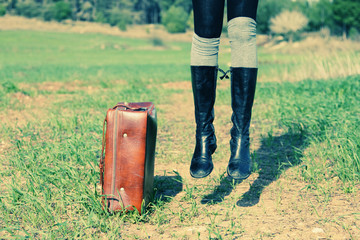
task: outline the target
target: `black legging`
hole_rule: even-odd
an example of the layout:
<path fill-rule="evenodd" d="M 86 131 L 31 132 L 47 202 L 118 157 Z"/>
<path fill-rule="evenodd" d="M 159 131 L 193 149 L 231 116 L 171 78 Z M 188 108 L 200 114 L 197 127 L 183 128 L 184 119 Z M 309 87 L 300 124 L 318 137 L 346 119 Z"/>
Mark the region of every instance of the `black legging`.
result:
<path fill-rule="evenodd" d="M 216 38 L 220 37 L 222 29 L 223 22 L 224 6 L 225 0 L 192 0 L 193 4 L 194 16 L 194 30 L 197 35 L 204 38 Z M 248 17 L 254 19 L 256 22 L 256 15 L 258 3 L 258 0 L 227 0 L 227 17 L 229 22 L 232 18 L 241 17 Z"/>

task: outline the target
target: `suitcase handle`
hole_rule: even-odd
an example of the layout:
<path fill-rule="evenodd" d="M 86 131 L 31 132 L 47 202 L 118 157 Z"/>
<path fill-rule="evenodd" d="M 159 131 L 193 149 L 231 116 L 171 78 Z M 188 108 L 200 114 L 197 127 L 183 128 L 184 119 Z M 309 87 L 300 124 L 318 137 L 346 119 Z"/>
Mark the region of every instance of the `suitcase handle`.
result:
<path fill-rule="evenodd" d="M 119 103 L 113 107 L 113 109 L 120 108 L 125 108 L 127 111 L 127 109 L 135 111 L 146 111 L 149 109 L 145 107 L 132 107 L 126 102 L 124 103 Z"/>

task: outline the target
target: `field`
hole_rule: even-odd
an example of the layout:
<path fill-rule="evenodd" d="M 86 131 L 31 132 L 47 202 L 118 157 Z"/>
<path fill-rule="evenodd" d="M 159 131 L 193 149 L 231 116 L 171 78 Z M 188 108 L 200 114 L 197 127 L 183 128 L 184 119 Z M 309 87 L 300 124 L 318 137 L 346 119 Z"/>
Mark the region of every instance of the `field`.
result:
<path fill-rule="evenodd" d="M 251 128 L 251 152 L 254 163 L 252 176 L 238 183 L 228 178 L 225 172 L 229 155 L 229 132 L 231 127 L 230 88 L 229 80 L 219 80 L 215 110 L 215 125 L 218 142 L 218 148 L 214 155 L 215 170 L 208 178 L 197 180 L 190 177 L 189 165 L 194 145 L 194 122 L 189 63 L 191 43 L 179 37 L 182 41 L 164 39 L 148 30 L 148 38 L 134 38 L 96 33 L 24 30 L 0 30 L 0 178 L 0 238 L 67 239 L 360 239 L 360 73 L 360 44 L 348 42 L 340 43 L 333 40 L 318 45 L 305 42 L 283 47 L 263 45 L 259 47 L 259 74 Z M 111 215 L 102 210 L 100 201 L 99 174 L 98 164 L 101 151 L 102 124 L 107 109 L 119 102 L 153 101 L 158 111 L 158 133 L 156 153 L 154 200 L 141 216 L 134 212 Z M 221 44 L 220 67 L 225 70 L 229 67 L 230 53 L 226 38 Z"/>

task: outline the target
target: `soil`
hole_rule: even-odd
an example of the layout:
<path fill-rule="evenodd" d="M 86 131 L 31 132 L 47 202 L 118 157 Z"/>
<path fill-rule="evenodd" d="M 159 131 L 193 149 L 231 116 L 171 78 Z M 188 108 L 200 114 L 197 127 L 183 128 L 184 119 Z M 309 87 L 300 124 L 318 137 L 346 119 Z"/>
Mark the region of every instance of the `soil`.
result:
<path fill-rule="evenodd" d="M 170 132 L 165 128 L 159 128 L 158 137 L 158 156 L 155 172 L 157 180 L 157 198 L 163 197 L 166 201 L 163 211 L 164 218 L 172 216 L 159 226 L 155 219 L 144 223 L 126 225 L 123 230 L 124 238 L 153 239 L 209 239 L 209 232 L 217 229 L 224 239 L 360 239 L 359 214 L 360 214 L 359 191 L 347 195 L 340 188 L 341 182 L 336 178 L 317 189 L 311 184 L 302 180 L 299 176 L 299 166 L 273 168 L 276 152 L 281 151 L 280 159 L 287 159 L 287 143 L 281 131 L 275 134 L 272 149 L 261 143 L 261 135 L 255 131 L 252 135 L 251 153 L 256 152 L 258 159 L 263 159 L 264 163 L 259 166 L 259 170 L 244 181 L 234 183 L 226 177 L 226 169 L 229 153 L 228 144 L 231 125 L 230 118 L 231 110 L 230 106 L 216 106 L 214 114 L 228 120 L 214 120 L 219 146 L 214 156 L 215 168 L 212 174 L 207 179 L 192 179 L 189 173 L 189 165 L 194 139 L 193 135 L 185 136 L 180 132 L 187 128 L 194 130 L 194 122 L 191 86 L 189 82 L 173 82 L 164 84 L 163 88 L 179 89 L 183 91 L 172 96 L 171 103 L 157 106 L 165 120 L 171 122 L 179 128 Z M 26 19 L 21 17 L 5 16 L 0 19 L 0 30 L 18 29 L 25 30 L 34 29 L 46 31 L 62 31 L 83 33 L 92 32 L 131 37 L 149 37 L 149 33 L 161 32 L 168 39 L 191 41 L 191 33 L 172 35 L 155 26 L 148 26 L 148 32 L 142 27 L 131 27 L 125 33 L 116 28 L 95 23 L 68 22 L 60 23 L 51 22 L 47 23 L 34 19 Z M 12 96 L 20 105 L 25 102 L 32 107 L 32 111 L 13 110 L 0 114 L 0 118 L 9 117 L 18 124 L 26 124 L 26 118 L 39 119 L 47 115 L 48 104 L 62 98 L 59 94 L 31 97 L 21 93 L 16 93 Z M 38 89 L 46 91 L 57 91 L 61 89 L 74 90 L 97 91 L 76 82 L 69 86 L 62 83 L 48 83 L 39 85 Z M 190 197 L 187 189 L 197 188 L 197 192 L 203 192 L 204 196 L 192 196 L 190 200 L 183 200 Z M 173 147 L 169 149 L 162 149 L 161 141 L 174 141 Z M 257 129 L 265 122 L 252 122 L 251 129 Z M 176 141 L 185 141 L 189 143 L 184 151 L 182 144 L 176 144 Z M 219 84 L 220 88 L 229 89 L 228 81 Z M 198 214 L 192 213 L 191 209 L 195 203 Z M 7 147 L 3 141 L 0 145 L 0 151 Z M 169 158 L 180 161 L 169 163 Z M 216 235 L 213 231 L 210 235 L 216 240 Z M 153 218 L 161 214 L 154 213 Z M 48 99 L 55 95 L 56 99 Z M 177 133 L 182 138 L 177 139 Z M 325 189 L 332 189 L 328 193 Z M 323 188 L 324 193 L 320 194 Z"/>
<path fill-rule="evenodd" d="M 184 239 L 209 239 L 209 226 L 215 225 L 224 239 L 360 239 L 359 221 L 360 203 L 355 199 L 360 199 L 359 192 L 351 194 L 346 194 L 338 187 L 343 183 L 338 179 L 334 179 L 325 186 L 318 185 L 317 188 L 331 189 L 331 193 L 319 194 L 320 190 L 299 178 L 299 166 L 284 168 L 280 167 L 284 171 L 279 171 L 272 166 L 276 151 L 281 151 L 284 159 L 290 151 L 290 147 L 282 137 L 285 133 L 280 130 L 273 135 L 276 142 L 270 148 L 261 143 L 261 135 L 255 131 L 252 135 L 251 152 L 257 152 L 257 159 L 263 159 L 267 164 L 260 165 L 260 170 L 252 175 L 247 179 L 232 186 L 230 179 L 226 177 L 226 170 L 229 152 L 228 148 L 230 121 L 224 122 L 215 120 L 214 124 L 216 130 L 218 142 L 218 148 L 213 157 L 215 168 L 210 177 L 213 181 L 206 179 L 193 179 L 189 173 L 189 164 L 194 143 L 194 136 L 188 136 L 189 145 L 189 153 L 185 154 L 181 146 L 174 145 L 167 155 L 159 154 L 157 162 L 155 175 L 176 179 L 181 176 L 182 186 L 180 190 L 175 187 L 156 186 L 162 188 L 161 196 L 171 196 L 171 200 L 167 204 L 165 212 L 177 212 L 180 207 L 184 211 L 190 211 L 192 205 L 187 201 L 182 201 L 186 195 L 186 188 L 196 188 L 208 193 L 204 196 L 194 196 L 194 200 L 201 213 L 188 222 L 175 217 L 166 224 L 159 226 L 165 231 L 159 231 L 159 227 L 149 224 L 144 224 L 143 228 L 146 229 L 146 233 L 136 227 L 131 227 L 127 230 L 129 235 L 136 235 L 143 239 L 170 239 L 174 237 Z M 159 109 L 165 110 L 162 117 L 175 124 L 181 119 L 193 124 L 186 124 L 185 128 L 191 126 L 194 131 L 194 109 L 192 99 L 191 87 L 189 83 L 177 82 L 163 84 L 163 87 L 184 90 L 182 94 L 172 95 L 171 105 L 158 105 Z M 215 109 L 215 116 L 225 116 L 230 120 L 231 106 L 217 105 Z M 159 140 L 158 147 L 162 153 L 161 147 L 161 137 L 167 134 L 163 129 L 159 129 Z M 183 161 L 169 164 L 166 158 L 173 154 L 172 159 L 183 159 Z M 255 129 L 265 123 L 253 122 L 251 128 Z M 230 234 L 228 230 L 235 223 L 234 235 Z M 173 139 L 179 141 L 186 141 L 186 139 Z M 211 223 L 211 217 L 217 220 Z M 176 104 L 177 109 L 172 108 Z M 269 173 L 275 170 L 275 174 Z"/>

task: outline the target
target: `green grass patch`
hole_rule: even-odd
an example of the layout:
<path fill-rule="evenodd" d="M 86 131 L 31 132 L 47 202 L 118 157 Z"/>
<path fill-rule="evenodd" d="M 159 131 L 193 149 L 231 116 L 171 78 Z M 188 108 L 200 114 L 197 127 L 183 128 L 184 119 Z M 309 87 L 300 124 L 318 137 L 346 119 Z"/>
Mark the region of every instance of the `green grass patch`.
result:
<path fill-rule="evenodd" d="M 98 164 L 101 148 L 102 124 L 107 109 L 120 101 L 152 101 L 158 106 L 159 134 L 157 153 L 158 164 L 163 166 L 188 163 L 193 146 L 189 146 L 189 139 L 193 138 L 193 126 L 186 116 L 179 117 L 166 115 L 169 106 L 173 108 L 174 96 L 191 96 L 191 90 L 181 85 L 190 81 L 189 60 L 190 43 L 167 42 L 161 44 L 145 39 L 131 39 L 95 34 L 56 33 L 27 31 L 2 31 L 0 35 L 0 89 L 1 133 L 0 176 L 3 182 L 0 186 L 0 237 L 29 238 L 137 238 L 126 232 L 128 227 L 141 231 L 150 226 L 157 226 L 157 236 L 162 236 L 170 227 L 174 238 L 179 238 L 177 229 L 203 223 L 207 236 L 216 238 L 242 236 L 249 230 L 243 226 L 242 218 L 248 217 L 248 210 L 244 210 L 237 218 L 230 217 L 238 206 L 249 207 L 258 204 L 265 188 L 278 179 L 289 169 L 293 168 L 297 175 L 290 180 L 318 187 L 337 178 L 340 186 L 333 187 L 329 191 L 341 190 L 341 194 L 357 193 L 360 180 L 360 120 L 360 76 L 336 77 L 315 80 L 307 77 L 275 79 L 297 72 L 296 66 L 308 67 L 313 64 L 304 62 L 312 56 L 302 55 L 269 54 L 262 48 L 259 53 L 261 79 L 258 84 L 253 112 L 254 128 L 250 135 L 259 143 L 252 153 L 255 174 L 259 175 L 246 192 L 234 197 L 232 193 L 240 183 L 232 182 L 222 173 L 210 177 L 199 185 L 193 185 L 176 171 L 171 169 L 156 177 L 157 197 L 141 217 L 135 213 L 111 215 L 102 210 L 99 192 L 99 171 Z M 229 86 L 217 89 L 217 107 L 230 106 Z M 221 132 L 229 131 L 229 116 L 219 116 L 215 117 Z M 223 159 L 228 157 L 221 142 L 214 158 Z M 229 53 L 222 53 L 220 65 L 224 67 L 229 58 Z M 181 87 L 168 88 L 163 85 L 170 82 L 180 82 Z M 337 61 L 344 61 L 338 68 L 343 70 L 348 58 L 339 57 Z M 324 57 L 325 66 L 335 63 Z M 224 221 L 230 223 L 226 228 L 220 224 Z M 350 55 L 356 60 L 359 55 Z M 225 198 L 232 199 L 226 203 Z"/>

